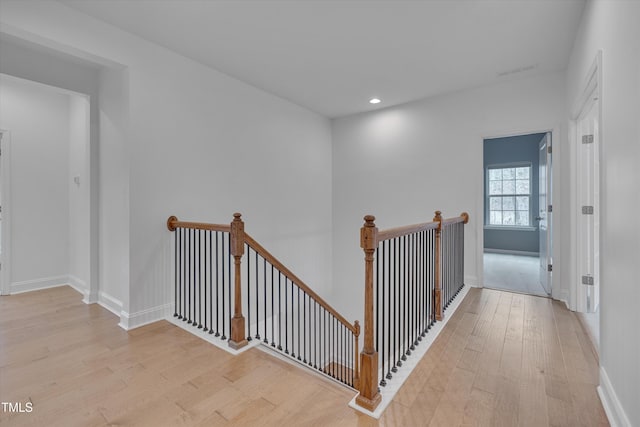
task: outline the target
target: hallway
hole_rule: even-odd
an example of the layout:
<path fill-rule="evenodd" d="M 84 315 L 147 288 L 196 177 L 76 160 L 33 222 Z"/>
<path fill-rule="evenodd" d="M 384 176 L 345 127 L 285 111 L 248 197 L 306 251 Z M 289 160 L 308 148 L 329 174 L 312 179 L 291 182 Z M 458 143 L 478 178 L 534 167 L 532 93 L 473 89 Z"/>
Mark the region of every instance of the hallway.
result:
<path fill-rule="evenodd" d="M 126 332 L 118 327 L 116 317 L 97 305 L 83 305 L 80 295 L 67 286 L 0 298 L 0 395 L 3 401 L 33 402 L 33 413 L 0 413 L 2 426 L 48 425 L 52 426 L 153 425 L 216 425 L 446 426 L 469 425 L 537 426 L 554 425 L 585 426 L 608 425 L 595 388 L 598 382 L 597 360 L 576 316 L 559 303 L 549 299 L 485 289 L 471 289 L 463 302 L 378 422 L 346 406 L 354 392 L 254 349 L 235 357 L 164 321 Z"/>

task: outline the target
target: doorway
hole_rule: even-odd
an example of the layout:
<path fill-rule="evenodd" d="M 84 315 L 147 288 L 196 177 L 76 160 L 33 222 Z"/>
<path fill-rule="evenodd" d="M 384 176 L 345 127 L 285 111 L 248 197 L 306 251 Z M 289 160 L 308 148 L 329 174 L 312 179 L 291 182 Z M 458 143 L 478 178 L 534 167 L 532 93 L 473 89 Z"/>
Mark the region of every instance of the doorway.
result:
<path fill-rule="evenodd" d="M 0 73 L 0 128 L 12 130 L 0 132 L 0 276 L 0 288 L 3 295 L 7 295 L 65 285 L 70 285 L 87 296 L 89 290 L 90 254 L 89 212 L 91 196 L 88 178 L 89 172 L 88 154 L 90 127 L 89 99 L 86 95 Z"/>
<path fill-rule="evenodd" d="M 528 134 L 484 139 L 483 155 L 484 203 L 483 256 L 484 286 L 499 289 L 547 297 L 551 295 L 551 189 L 551 131 Z"/>

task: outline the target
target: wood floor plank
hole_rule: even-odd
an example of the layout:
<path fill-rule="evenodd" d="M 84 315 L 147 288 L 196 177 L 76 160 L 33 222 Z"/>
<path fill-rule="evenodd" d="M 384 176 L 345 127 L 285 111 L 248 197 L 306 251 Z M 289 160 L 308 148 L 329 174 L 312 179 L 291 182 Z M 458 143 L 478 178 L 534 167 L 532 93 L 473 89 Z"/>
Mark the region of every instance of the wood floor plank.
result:
<path fill-rule="evenodd" d="M 64 287 L 0 298 L 0 398 L 4 401 L 32 401 L 35 409 L 31 414 L 0 413 L 1 426 L 215 426 L 390 426 L 543 426 L 547 425 L 604 426 L 608 424 L 595 389 L 598 379 L 598 362 L 576 317 L 562 305 L 549 299 L 486 289 L 471 289 L 441 333 L 378 421 L 347 407 L 353 391 L 254 348 L 235 357 L 166 322 L 158 322 L 127 332 L 117 327 L 118 318 L 97 305 L 86 306 L 74 290 Z"/>

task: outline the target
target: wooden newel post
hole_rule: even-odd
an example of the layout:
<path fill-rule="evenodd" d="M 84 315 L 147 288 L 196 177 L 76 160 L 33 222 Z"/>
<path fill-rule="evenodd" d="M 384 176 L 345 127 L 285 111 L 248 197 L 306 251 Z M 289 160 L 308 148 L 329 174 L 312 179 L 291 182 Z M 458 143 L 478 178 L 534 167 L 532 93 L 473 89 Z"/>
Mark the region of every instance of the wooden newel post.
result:
<path fill-rule="evenodd" d="M 433 221 L 439 223 L 438 227 L 436 230 L 435 253 L 434 295 L 435 308 L 434 308 L 436 320 L 440 321 L 444 319 L 442 299 L 442 287 L 441 266 L 442 268 L 441 243 L 442 221 L 441 211 L 436 211 Z"/>
<path fill-rule="evenodd" d="M 374 225 L 375 216 L 368 215 L 364 217 L 365 223 L 361 230 L 361 246 L 365 253 L 365 295 L 364 318 L 364 346 L 361 353 L 360 362 L 359 394 L 356 399 L 357 404 L 368 410 L 373 411 L 381 401 L 381 396 L 378 390 L 378 356 L 374 346 L 374 298 L 373 294 L 374 268 L 373 264 L 375 251 L 377 246 L 377 236 L 378 230 Z"/>
<path fill-rule="evenodd" d="M 244 245 L 245 241 L 244 234 L 244 223 L 241 219 L 241 213 L 234 213 L 234 218 L 231 224 L 231 230 L 230 234 L 231 242 L 231 254 L 234 258 L 235 272 L 234 295 L 234 313 L 231 322 L 231 330 L 229 342 L 229 346 L 234 349 L 242 348 L 248 344 L 245 334 L 245 319 L 242 313 L 241 276 L 241 259 L 244 253 Z"/>

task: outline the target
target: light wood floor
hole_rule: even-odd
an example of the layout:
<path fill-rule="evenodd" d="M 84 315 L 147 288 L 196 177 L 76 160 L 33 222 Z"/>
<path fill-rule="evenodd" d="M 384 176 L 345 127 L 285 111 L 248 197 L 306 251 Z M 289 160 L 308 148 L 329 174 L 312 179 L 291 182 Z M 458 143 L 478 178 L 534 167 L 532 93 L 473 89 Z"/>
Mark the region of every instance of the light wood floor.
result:
<path fill-rule="evenodd" d="M 456 426 L 460 425 L 513 426 L 577 426 L 608 425 L 595 389 L 598 382 L 596 357 L 574 314 L 549 299 L 491 290 L 471 289 L 464 302 L 378 422 L 346 406 L 354 393 L 255 349 L 234 357 L 164 321 L 126 332 L 118 328 L 116 316 L 96 305 L 86 306 L 72 288 L 58 288 L 0 298 L 0 400 L 4 402 L 33 402 L 33 413 L 0 413 L 2 426 L 172 426 L 176 425 L 337 426 Z"/>

